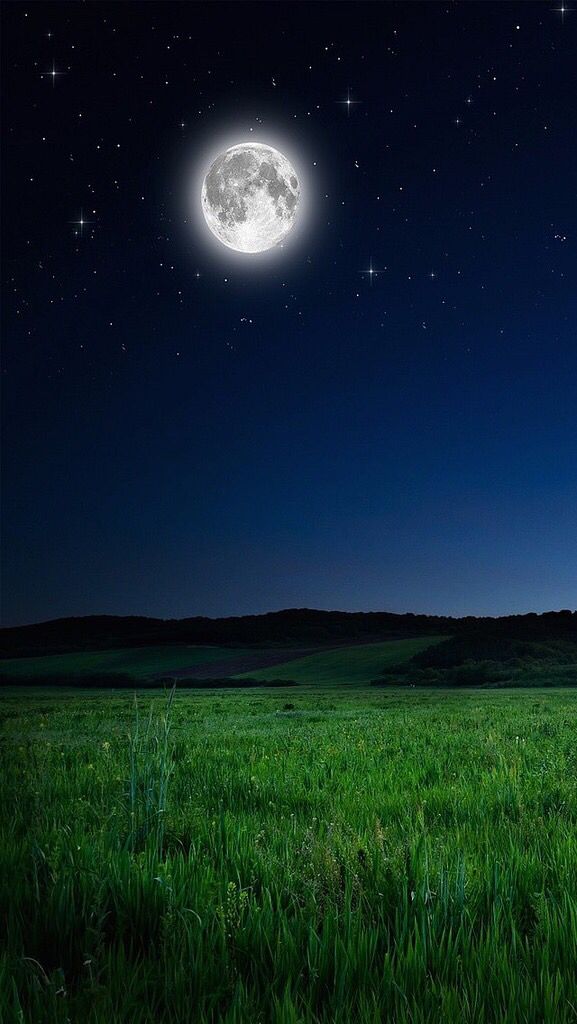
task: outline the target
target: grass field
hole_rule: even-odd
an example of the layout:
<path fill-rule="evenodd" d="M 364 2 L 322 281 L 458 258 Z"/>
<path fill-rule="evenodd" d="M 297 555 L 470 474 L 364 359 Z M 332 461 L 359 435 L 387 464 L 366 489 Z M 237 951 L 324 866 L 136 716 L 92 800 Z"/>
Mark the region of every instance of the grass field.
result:
<path fill-rule="evenodd" d="M 138 680 L 163 673 L 167 673 L 187 667 L 228 659 L 234 659 L 246 652 L 230 648 L 203 646 L 184 646 L 183 645 L 119 649 L 71 653 L 38 657 L 0 660 L 0 671 L 15 678 L 22 677 L 38 676 L 40 682 L 43 676 L 71 675 L 78 676 L 96 674 L 127 674 Z"/>
<path fill-rule="evenodd" d="M 164 675 L 178 674 L 232 676 L 243 678 L 295 680 L 300 683 L 367 683 L 390 664 L 406 661 L 415 654 L 427 648 L 442 638 L 422 638 L 343 647 L 319 651 L 301 658 L 299 649 L 202 647 L 198 646 L 165 646 L 84 652 L 29 658 L 0 660 L 0 675 L 17 680 L 45 679 L 56 680 L 59 676 L 80 678 L 93 676 L 122 675 L 141 681 Z"/>
<path fill-rule="evenodd" d="M 423 637 L 414 639 L 408 639 L 327 650 L 289 661 L 284 664 L 240 674 L 249 677 L 264 680 L 268 678 L 289 679 L 302 684 L 330 685 L 355 684 L 366 684 L 379 675 L 386 666 L 407 661 L 414 655 L 440 641 L 443 637 Z"/>
<path fill-rule="evenodd" d="M 373 690 L 332 686 L 277 692 L 176 693 L 168 721 L 166 693 L 148 693 L 139 699 L 138 725 L 131 694 L 99 691 L 4 690 L 1 706 L 0 869 L 0 1021 L 57 1024 L 321 1024 L 573 1024 L 577 1018 L 577 690 L 517 691 Z"/>

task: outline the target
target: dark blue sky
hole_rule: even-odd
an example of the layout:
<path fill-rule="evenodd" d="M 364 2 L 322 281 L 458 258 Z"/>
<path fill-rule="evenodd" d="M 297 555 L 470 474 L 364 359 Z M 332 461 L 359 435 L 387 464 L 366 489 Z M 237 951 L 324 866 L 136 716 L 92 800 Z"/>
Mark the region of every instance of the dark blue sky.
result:
<path fill-rule="evenodd" d="M 485 615 L 577 605 L 577 12 L 561 15 L 554 4 L 168 4 L 5 4 L 4 345 L 3 620 L 9 624 L 87 612 L 170 616 L 236 614 L 293 606 Z M 218 258 L 186 204 L 187 181 L 216 140 L 234 144 L 244 138 L 284 143 L 305 171 L 311 225 L 293 248 L 269 261 Z M 78 235 L 80 211 L 89 222 Z"/>

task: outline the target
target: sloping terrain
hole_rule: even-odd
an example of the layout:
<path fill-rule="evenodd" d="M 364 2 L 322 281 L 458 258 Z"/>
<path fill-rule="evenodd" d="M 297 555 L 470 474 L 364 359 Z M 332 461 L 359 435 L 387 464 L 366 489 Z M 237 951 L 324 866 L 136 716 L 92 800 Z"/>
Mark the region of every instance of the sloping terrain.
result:
<path fill-rule="evenodd" d="M 183 644 L 86 651 L 39 657 L 0 660 L 0 683 L 7 685 L 60 685 L 118 687 L 165 684 L 170 678 L 222 681 L 226 678 L 292 681 L 306 685 L 369 684 L 377 685 L 460 686 L 504 685 L 509 686 L 564 686 L 577 684 L 577 644 L 567 639 L 538 642 L 480 635 L 450 637 L 432 633 L 427 636 L 380 641 L 375 643 L 242 647 L 231 647 Z"/>
<path fill-rule="evenodd" d="M 363 644 L 322 651 L 275 666 L 273 670 L 267 668 L 243 674 L 262 680 L 273 677 L 279 679 L 290 679 L 302 684 L 333 684 L 350 683 L 360 685 L 368 683 L 389 664 L 400 664 L 434 644 L 440 642 L 445 637 L 429 636 L 404 640 L 396 640 L 373 644 Z"/>
<path fill-rule="evenodd" d="M 172 646 L 84 652 L 0 661 L 0 678 L 4 683 L 77 684 L 85 680 L 87 684 L 107 686 L 127 685 L 175 678 L 221 680 L 226 677 L 251 678 L 262 682 L 272 679 L 311 684 L 368 683 L 388 665 L 402 663 L 443 638 L 439 637 L 422 637 L 409 640 L 388 641 L 375 644 L 360 644 L 319 649 L 315 647 L 269 648 L 250 649 L 214 647 Z"/>
<path fill-rule="evenodd" d="M 127 675 L 139 680 L 153 676 L 175 674 L 192 674 L 199 666 L 203 666 L 203 675 L 208 670 L 204 667 L 214 662 L 220 666 L 215 675 L 223 676 L 222 667 L 224 663 L 247 653 L 233 649 L 207 646 L 194 647 L 182 645 L 134 648 L 111 650 L 78 652 L 34 658 L 9 659 L 0 661 L 0 676 L 13 677 L 16 683 L 20 679 L 37 677 L 40 684 L 44 678 L 103 675 Z"/>
<path fill-rule="evenodd" d="M 512 686 L 531 687 L 554 686 L 573 686 L 577 684 L 577 642 L 567 639 L 536 642 L 496 636 L 463 635 L 449 638 L 434 647 L 419 652 L 407 662 L 384 665 L 373 685 L 405 684 L 423 686 Z"/>
<path fill-rule="evenodd" d="M 292 664 L 296 660 L 303 660 L 306 656 L 319 654 L 318 646 L 313 648 L 309 647 L 254 649 L 240 649 L 228 650 L 223 648 L 219 649 L 226 656 L 209 662 L 200 661 L 173 669 L 169 675 L 179 678 L 204 679 L 240 676 L 255 678 L 287 678 L 287 676 L 279 676 L 275 670 L 264 675 L 258 676 L 260 670 L 266 671 L 274 667 Z M 166 676 L 167 672 L 156 673 L 157 677 Z"/>

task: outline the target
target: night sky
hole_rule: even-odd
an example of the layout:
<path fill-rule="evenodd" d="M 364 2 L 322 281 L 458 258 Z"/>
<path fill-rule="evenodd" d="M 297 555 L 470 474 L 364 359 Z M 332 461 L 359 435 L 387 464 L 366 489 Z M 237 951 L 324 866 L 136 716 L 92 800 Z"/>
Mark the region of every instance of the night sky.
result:
<path fill-rule="evenodd" d="M 3 623 L 94 613 L 172 616 L 240 614 L 295 606 L 486 615 L 577 606 L 577 14 L 554 3 L 60 4 L 19 2 L 4 5 L 4 346 Z M 190 205 L 191 185 L 209 152 L 251 139 L 272 144 L 298 162 L 306 198 L 300 235 L 274 255 L 240 256 L 218 245 Z"/>

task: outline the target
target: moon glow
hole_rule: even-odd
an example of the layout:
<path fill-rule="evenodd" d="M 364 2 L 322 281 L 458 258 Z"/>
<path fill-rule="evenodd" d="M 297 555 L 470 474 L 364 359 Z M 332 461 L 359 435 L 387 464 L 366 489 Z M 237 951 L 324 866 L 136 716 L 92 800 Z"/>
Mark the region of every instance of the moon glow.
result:
<path fill-rule="evenodd" d="M 202 185 L 201 204 L 205 220 L 210 230 L 220 242 L 229 248 L 244 253 L 259 253 L 280 245 L 294 226 L 300 197 L 300 184 L 295 170 L 290 162 L 282 153 L 270 146 L 251 142 L 232 146 L 217 157 L 209 168 Z"/>

